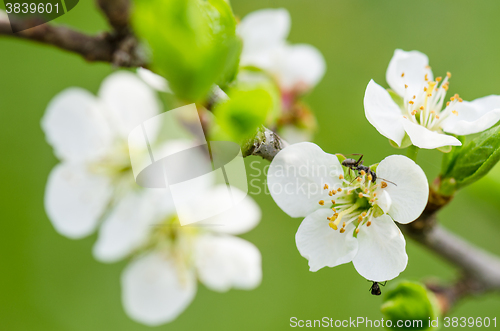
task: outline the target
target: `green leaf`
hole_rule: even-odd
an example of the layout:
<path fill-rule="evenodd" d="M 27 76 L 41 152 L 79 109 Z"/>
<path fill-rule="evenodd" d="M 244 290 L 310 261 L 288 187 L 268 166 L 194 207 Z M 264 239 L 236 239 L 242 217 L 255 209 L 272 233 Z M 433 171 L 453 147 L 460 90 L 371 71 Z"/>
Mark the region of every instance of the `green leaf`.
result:
<path fill-rule="evenodd" d="M 179 98 L 189 101 L 199 101 L 205 98 L 214 84 L 225 85 L 234 78 L 237 69 L 242 46 L 242 42 L 236 34 L 236 22 L 229 4 L 223 0 L 135 0 L 135 8 L 133 18 L 133 23 L 135 31 L 150 47 L 152 54 L 152 69 L 167 79 L 171 88 Z"/>
<path fill-rule="evenodd" d="M 470 141 L 462 148 L 458 148 L 451 152 L 451 156 L 443 162 L 443 172 L 441 176 L 443 180 L 455 178 L 457 190 L 478 180 L 484 176 L 493 168 L 500 158 L 500 127 L 495 127 L 484 132 Z"/>
<path fill-rule="evenodd" d="M 257 84 L 245 82 L 239 82 L 236 85 L 229 88 L 227 92 L 229 99 L 216 105 L 214 109 L 214 113 L 218 126 L 224 135 L 234 141 L 240 143 L 252 137 L 260 126 L 265 125 L 270 117 L 273 117 L 274 110 L 276 107 L 276 91 L 264 84 Z M 219 138 L 222 133 L 218 133 Z"/>
<path fill-rule="evenodd" d="M 437 300 L 432 292 L 427 290 L 423 284 L 417 282 L 405 281 L 401 281 L 392 288 L 387 291 L 384 297 L 384 302 L 381 308 L 382 313 L 385 315 L 386 319 L 392 321 L 392 326 L 387 329 L 396 330 L 433 330 L 437 329 L 429 325 L 429 320 L 434 320 L 440 316 Z M 411 326 L 402 328 L 397 326 L 397 321 L 411 321 Z"/>

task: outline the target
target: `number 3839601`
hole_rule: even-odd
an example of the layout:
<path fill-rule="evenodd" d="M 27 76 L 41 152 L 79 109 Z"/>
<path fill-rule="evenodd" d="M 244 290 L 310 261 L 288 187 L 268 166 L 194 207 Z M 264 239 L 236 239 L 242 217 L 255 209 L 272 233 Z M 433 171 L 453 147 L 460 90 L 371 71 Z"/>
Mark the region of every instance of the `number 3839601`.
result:
<path fill-rule="evenodd" d="M 45 13 L 49 14 L 53 12 L 59 13 L 59 4 L 57 3 L 53 5 L 50 3 L 6 3 L 6 13 L 8 14 L 12 13 L 19 14 L 25 14 L 29 13 L 33 14 L 36 13 L 41 14 Z"/>

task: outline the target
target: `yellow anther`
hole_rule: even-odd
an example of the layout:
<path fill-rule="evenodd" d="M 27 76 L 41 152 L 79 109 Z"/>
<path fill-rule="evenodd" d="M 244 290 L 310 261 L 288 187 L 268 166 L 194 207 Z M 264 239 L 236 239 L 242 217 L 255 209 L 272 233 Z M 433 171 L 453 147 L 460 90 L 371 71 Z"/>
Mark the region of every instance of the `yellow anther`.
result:
<path fill-rule="evenodd" d="M 339 192 L 343 191 L 341 190 L 343 189 L 339 187 L 337 190 Z"/>
<path fill-rule="evenodd" d="M 428 81 L 428 74 L 425 74 L 425 81 Z"/>
<path fill-rule="evenodd" d="M 436 82 L 440 82 L 442 79 L 442 77 L 437 77 L 436 80 Z"/>
<path fill-rule="evenodd" d="M 368 181 L 372 181 L 373 178 L 371 174 L 370 173 L 367 177 Z"/>
<path fill-rule="evenodd" d="M 427 91 L 427 87 L 424 87 L 424 91 Z"/>
<path fill-rule="evenodd" d="M 437 115 L 434 117 L 437 119 L 441 118 Z"/>
<path fill-rule="evenodd" d="M 333 194 L 331 190 L 328 194 L 330 195 L 328 196 L 332 196 Z"/>
<path fill-rule="evenodd" d="M 449 72 L 447 72 L 447 77 L 450 78 L 451 78 L 451 73 Z"/>
<path fill-rule="evenodd" d="M 347 195 L 350 195 L 352 192 L 352 190 L 348 190 Z"/>
<path fill-rule="evenodd" d="M 459 102 L 463 102 L 463 99 L 461 98 L 458 99 Z"/>
<path fill-rule="evenodd" d="M 411 113 L 411 115 L 416 115 L 417 111 L 415 110 L 414 109 Z"/>
<path fill-rule="evenodd" d="M 429 113 L 434 114 L 435 114 L 435 111 L 433 110 Z"/>
<path fill-rule="evenodd" d="M 342 227 L 345 228 L 346 224 L 344 220 Z"/>
<path fill-rule="evenodd" d="M 424 110 L 424 106 L 422 106 L 418 109 L 423 110 Z"/>
<path fill-rule="evenodd" d="M 369 189 L 368 191 L 368 188 L 365 188 L 364 191 L 364 193 L 368 193 Z"/>
<path fill-rule="evenodd" d="M 366 217 L 367 213 L 365 212 L 364 211 L 361 215 L 364 217 Z"/>
<path fill-rule="evenodd" d="M 324 200 L 320 200 L 319 203 L 320 205 L 324 205 Z"/>
<path fill-rule="evenodd" d="M 368 227 L 371 225 L 371 221 L 368 221 L 366 224 L 367 228 Z"/>
<path fill-rule="evenodd" d="M 381 184 L 381 188 L 384 188 L 388 186 L 388 184 L 386 182 L 382 181 Z"/>
<path fill-rule="evenodd" d="M 355 232 L 356 232 L 357 235 L 359 232 L 359 228 L 357 228 Z"/>
<path fill-rule="evenodd" d="M 335 192 L 337 191 L 333 190 L 329 192 L 333 194 L 331 195 L 335 195 L 337 193 Z"/>
<path fill-rule="evenodd" d="M 405 88 L 408 88 L 408 85 L 405 84 Z"/>
<path fill-rule="evenodd" d="M 360 192 L 358 195 L 359 198 L 363 198 L 363 193 Z"/>
<path fill-rule="evenodd" d="M 401 75 L 401 77 L 404 77 L 405 74 L 404 71 Z"/>
<path fill-rule="evenodd" d="M 339 232 L 342 233 L 346 232 L 345 231 L 344 227 L 343 229 L 342 227 Z"/>
<path fill-rule="evenodd" d="M 331 221 L 330 220 L 329 225 L 332 229 L 337 230 L 338 229 L 337 225 L 333 224 L 335 223 Z"/>
<path fill-rule="evenodd" d="M 337 214 L 336 211 L 337 210 L 333 207 L 331 208 L 334 213 Z"/>
<path fill-rule="evenodd" d="M 427 66 L 426 64 L 425 69 L 431 69 L 431 68 L 428 64 Z"/>
<path fill-rule="evenodd" d="M 327 217 L 327 220 L 331 220 L 331 217 Z"/>
<path fill-rule="evenodd" d="M 417 98 L 416 97 L 416 95 L 413 95 L 413 99 Z"/>
<path fill-rule="evenodd" d="M 410 99 L 409 104 L 413 104 L 412 105 L 415 103 L 411 100 Z"/>
<path fill-rule="evenodd" d="M 446 104 L 446 106 L 449 106 L 450 104 L 449 100 Z"/>
<path fill-rule="evenodd" d="M 458 116 L 458 112 L 455 110 L 453 110 L 452 113 L 457 116 Z"/>
<path fill-rule="evenodd" d="M 426 96 L 431 97 L 433 95 L 430 93 Z"/>
<path fill-rule="evenodd" d="M 375 201 L 375 199 L 370 199 L 370 203 L 374 203 Z"/>
<path fill-rule="evenodd" d="M 451 97 L 450 100 L 453 101 L 455 100 L 455 97 Z"/>
<path fill-rule="evenodd" d="M 358 221 L 360 222 L 364 219 L 363 218 L 360 214 L 358 217 Z"/>
<path fill-rule="evenodd" d="M 407 117 L 403 115 L 403 118 L 407 119 Z"/>
<path fill-rule="evenodd" d="M 324 188 L 325 190 L 329 188 L 330 187 L 326 184 L 325 183 Z"/>
<path fill-rule="evenodd" d="M 333 204 L 336 204 L 335 200 L 331 200 L 332 205 Z"/>
<path fill-rule="evenodd" d="M 374 191 L 373 196 L 376 197 L 377 195 L 376 191 L 375 193 Z"/>
<path fill-rule="evenodd" d="M 340 174 L 342 175 L 339 175 L 339 178 L 340 180 L 344 179 L 344 175 Z"/>
<path fill-rule="evenodd" d="M 359 182 L 363 181 L 362 180 L 359 176 L 356 180 Z"/>
<path fill-rule="evenodd" d="M 366 175 L 366 172 L 363 170 L 362 169 L 360 173 L 362 177 L 363 176 Z"/>

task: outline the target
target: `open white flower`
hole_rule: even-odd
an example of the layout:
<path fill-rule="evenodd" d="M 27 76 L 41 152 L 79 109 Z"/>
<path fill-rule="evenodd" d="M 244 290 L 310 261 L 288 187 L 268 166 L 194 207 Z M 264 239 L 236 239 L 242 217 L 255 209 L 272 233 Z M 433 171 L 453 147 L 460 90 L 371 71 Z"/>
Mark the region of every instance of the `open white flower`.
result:
<path fill-rule="evenodd" d="M 242 37 L 244 44 L 240 62 L 241 66 L 253 66 L 263 69 L 274 76 L 283 91 L 288 92 L 305 92 L 314 87 L 322 78 L 326 69 L 325 60 L 319 51 L 310 45 L 302 44 L 290 45 L 285 41 L 290 31 L 291 21 L 290 15 L 286 9 L 262 9 L 249 14 L 242 20 L 237 29 L 238 34 Z"/>
<path fill-rule="evenodd" d="M 317 145 L 308 142 L 290 145 L 278 153 L 272 162 L 268 174 L 268 187 L 273 198 L 280 208 L 292 217 L 305 217 L 296 234 L 296 244 L 301 255 L 308 259 L 311 272 L 327 266 L 332 267 L 352 261 L 357 271 L 365 278 L 374 281 L 383 281 L 393 279 L 406 268 L 408 258 L 405 251 L 405 240 L 394 221 L 404 224 L 414 221 L 424 210 L 428 196 L 428 185 L 426 177 L 422 169 L 407 157 L 399 155 L 390 156 L 381 161 L 376 170 L 377 179 L 374 183 L 372 175 L 363 172 L 356 179 L 354 174 L 347 180 L 337 156 L 323 152 Z"/>
<path fill-rule="evenodd" d="M 112 208 L 131 191 L 139 188 L 135 183 L 131 167 L 128 146 L 128 135 L 131 130 L 144 121 L 160 113 L 161 107 L 154 91 L 134 74 L 126 72 L 116 72 L 103 81 L 97 97 L 82 88 L 70 88 L 62 92 L 51 101 L 42 120 L 42 127 L 46 135 L 47 140 L 52 146 L 56 155 L 61 161 L 52 171 L 48 180 L 45 196 L 45 209 L 57 232 L 71 238 L 80 238 L 91 234 L 96 228 L 108 208 Z"/>
<path fill-rule="evenodd" d="M 260 252 L 254 245 L 233 235 L 245 233 L 257 225 L 261 217 L 260 209 L 252 199 L 248 197 L 228 211 L 201 222 L 186 226 L 180 226 L 173 204 L 167 190 L 152 190 L 132 193 L 117 206 L 101 227 L 98 239 L 94 247 L 94 254 L 97 259 L 106 262 L 113 262 L 133 254 L 133 260 L 122 273 L 122 300 L 127 314 L 136 321 L 149 325 L 157 325 L 172 321 L 185 310 L 195 296 L 198 278 L 205 286 L 215 291 L 225 292 L 231 288 L 244 289 L 252 289 L 259 285 L 262 277 Z M 228 186 L 217 186 L 211 189 L 210 198 L 203 208 L 213 205 L 227 195 Z M 233 194 L 245 194 L 234 187 L 230 187 Z"/>
<path fill-rule="evenodd" d="M 364 100 L 365 114 L 369 122 L 383 135 L 401 146 L 406 133 L 414 146 L 431 149 L 447 146 L 460 146 L 461 142 L 452 136 L 443 132 L 459 135 L 466 135 L 480 132 L 493 126 L 500 118 L 500 96 L 493 95 L 477 99 L 471 102 L 464 101 L 456 94 L 446 101 L 446 94 L 449 87 L 449 80 L 452 75 L 448 72 L 444 78 L 438 76 L 434 81 L 427 56 L 417 51 L 407 52 L 397 49 L 389 64 L 386 75 L 386 79 L 390 87 L 400 98 L 400 102 L 395 102 L 389 92 L 371 80 L 366 89 Z"/>
<path fill-rule="evenodd" d="M 177 219 L 174 203 L 168 189 L 144 189 L 135 184 L 129 152 L 132 147 L 135 155 L 149 157 L 148 150 L 135 150 L 140 145 L 128 134 L 138 125 L 160 113 L 160 107 L 154 91 L 135 74 L 120 72 L 109 76 L 102 84 L 97 98 L 83 89 L 69 89 L 56 96 L 49 106 L 42 122 L 42 126 L 61 163 L 54 168 L 47 184 L 45 199 L 47 214 L 58 232 L 71 238 L 80 238 L 91 233 L 100 225 L 98 238 L 93 249 L 94 258 L 102 262 L 114 262 L 131 256 L 133 260 L 122 274 L 123 306 L 130 317 L 145 324 L 156 325 L 171 321 L 184 311 L 195 296 L 198 279 L 214 291 L 226 291 L 231 288 L 252 289 L 260 283 L 262 277 L 260 252 L 253 244 L 232 235 L 250 231 L 260 221 L 260 209 L 250 197 L 243 198 L 244 193 L 233 187 L 207 187 L 206 205 L 196 205 L 207 212 L 226 196 L 229 189 L 233 195 L 240 195 L 242 201 L 224 213 L 194 225 L 181 227 Z M 148 133 L 152 146 L 156 146 L 169 155 L 175 151 L 185 149 L 186 142 L 179 140 L 155 141 L 157 127 L 150 123 Z M 204 153 L 195 164 L 206 162 Z"/>

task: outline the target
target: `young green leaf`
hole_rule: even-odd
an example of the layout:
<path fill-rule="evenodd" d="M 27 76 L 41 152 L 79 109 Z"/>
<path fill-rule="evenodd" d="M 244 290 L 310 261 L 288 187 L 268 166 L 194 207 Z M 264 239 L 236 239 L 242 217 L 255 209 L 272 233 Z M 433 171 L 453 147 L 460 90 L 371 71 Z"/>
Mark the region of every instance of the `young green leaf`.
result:
<path fill-rule="evenodd" d="M 451 157 L 443 163 L 443 173 L 441 176 L 444 180 L 454 178 L 456 182 L 457 189 L 470 184 L 478 180 L 487 174 L 500 159 L 500 127 L 493 127 L 475 138 L 469 141 L 466 145 L 452 153 Z"/>
<path fill-rule="evenodd" d="M 225 85 L 229 81 L 233 79 L 237 69 L 242 46 L 241 41 L 236 34 L 236 22 L 229 4 L 223 0 L 136 0 L 133 22 L 136 33 L 145 41 L 152 51 L 152 69 L 169 80 L 169 85 L 179 98 L 189 101 L 199 101 L 206 97 L 213 84 Z"/>
<path fill-rule="evenodd" d="M 402 281 L 386 292 L 381 310 L 385 317 L 392 322 L 392 326 L 388 329 L 402 329 L 396 325 L 398 321 L 408 321 L 410 327 L 406 326 L 405 329 L 414 330 L 433 330 L 437 329 L 429 325 L 429 321 L 438 318 L 440 313 L 437 300 L 432 292 L 427 290 L 423 284 L 416 282 L 406 281 Z"/>

